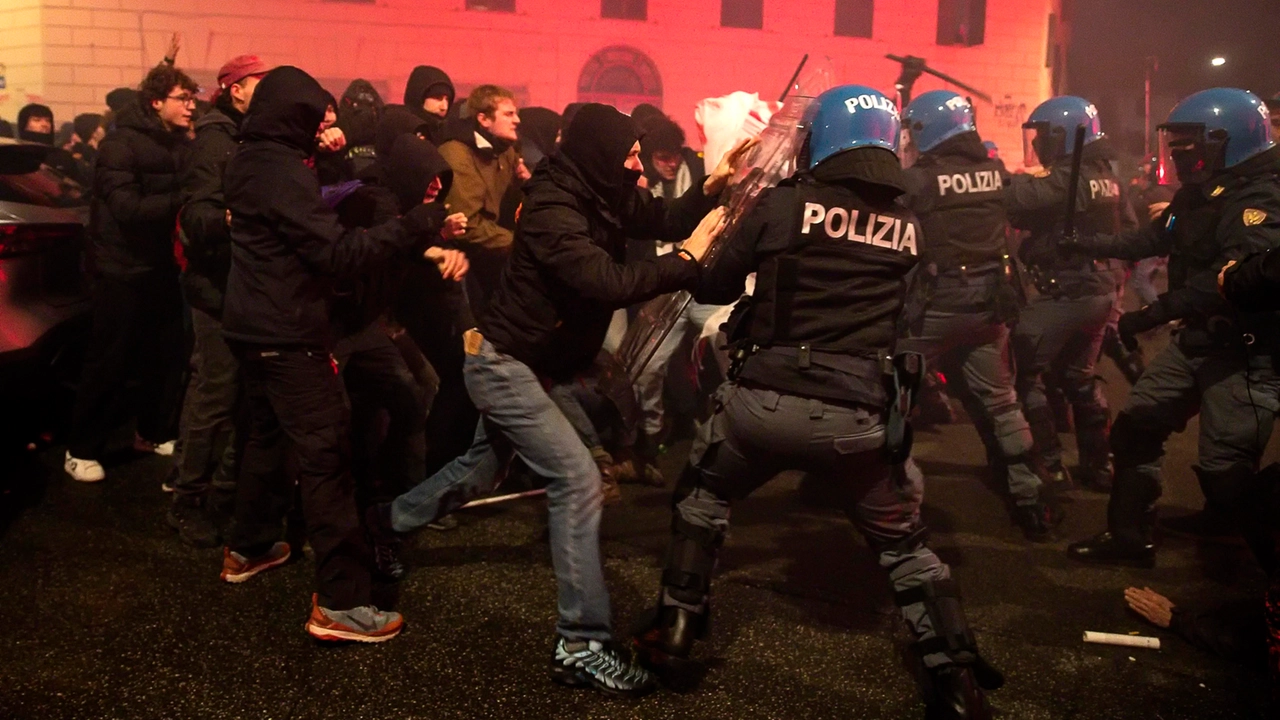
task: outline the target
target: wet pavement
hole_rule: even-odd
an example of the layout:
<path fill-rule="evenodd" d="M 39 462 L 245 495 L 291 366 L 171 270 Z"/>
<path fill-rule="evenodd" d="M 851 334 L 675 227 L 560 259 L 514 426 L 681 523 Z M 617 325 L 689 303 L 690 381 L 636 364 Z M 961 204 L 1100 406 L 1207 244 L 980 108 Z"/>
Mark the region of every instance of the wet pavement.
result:
<path fill-rule="evenodd" d="M 124 457 L 98 486 L 73 483 L 60 470 L 61 447 L 30 454 L 0 529 L 0 604 L 9 625 L 0 640 L 0 718 L 42 720 L 60 718 L 654 718 L 920 718 L 924 714 L 902 659 L 905 645 L 883 574 L 844 518 L 823 505 L 820 489 L 786 474 L 737 507 L 715 585 L 715 619 L 709 639 L 699 649 L 700 676 L 637 701 L 554 687 L 545 674 L 554 624 L 554 583 L 544 536 L 544 503 L 537 499 L 463 512 L 457 530 L 416 535 L 406 554 L 413 567 L 395 603 L 409 623 L 401 637 L 378 646 L 319 647 L 302 630 L 309 607 L 312 566 L 307 558 L 237 586 L 219 582 L 220 551 L 186 548 L 164 524 L 166 459 Z M 1055 544 L 1032 545 L 1010 524 L 1001 499 L 985 481 L 982 450 L 971 424 L 963 423 L 920 432 L 916 450 L 927 478 L 926 515 L 938 553 L 953 566 L 983 653 L 1008 676 L 1007 687 L 991 696 L 1000 717 L 1012 720 L 1161 720 L 1265 717 L 1266 677 L 1258 671 L 1203 655 L 1170 633 L 1150 627 L 1124 609 L 1121 592 L 1129 585 L 1147 585 L 1186 605 L 1199 607 L 1260 592 L 1262 577 L 1243 549 L 1167 537 L 1155 570 L 1098 569 L 1074 565 L 1064 556 L 1065 543 L 1101 529 L 1106 496 L 1082 490 L 1069 493 L 1068 517 Z M 602 541 L 616 625 L 621 635 L 655 597 L 669 520 L 667 491 L 627 485 L 623 504 L 607 508 Z M 1195 454 L 1195 423 L 1169 447 L 1162 515 L 1190 512 L 1202 502 L 1190 466 Z M 1153 635 L 1163 639 L 1161 651 L 1083 645 L 1082 630 Z M 1120 407 L 1127 387 L 1108 363 L 1102 368 L 1113 407 Z M 664 457 L 665 472 L 674 479 L 683 458 L 675 451 Z"/>

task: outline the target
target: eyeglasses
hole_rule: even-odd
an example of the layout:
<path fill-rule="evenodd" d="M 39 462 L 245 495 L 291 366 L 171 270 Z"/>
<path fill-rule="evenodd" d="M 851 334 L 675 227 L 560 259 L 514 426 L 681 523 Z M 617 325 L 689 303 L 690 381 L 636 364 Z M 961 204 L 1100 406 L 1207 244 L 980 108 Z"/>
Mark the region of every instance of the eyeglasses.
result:
<path fill-rule="evenodd" d="M 194 106 L 196 103 L 196 97 L 190 94 L 182 94 L 178 95 L 172 95 L 166 96 L 166 99 L 175 100 L 184 105 Z"/>

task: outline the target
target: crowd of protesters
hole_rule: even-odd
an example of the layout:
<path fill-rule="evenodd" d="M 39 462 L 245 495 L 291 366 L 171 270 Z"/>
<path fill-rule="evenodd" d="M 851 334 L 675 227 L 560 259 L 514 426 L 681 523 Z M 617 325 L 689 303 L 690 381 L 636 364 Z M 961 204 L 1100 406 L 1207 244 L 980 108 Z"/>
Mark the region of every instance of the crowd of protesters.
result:
<path fill-rule="evenodd" d="M 526 189 L 539 183 L 531 169 L 546 165 L 550 186 L 569 184 L 592 223 L 615 212 L 612 196 L 648 186 L 660 200 L 644 210 L 666 258 L 640 253 L 653 272 L 617 279 L 612 268 L 638 247 L 608 229 L 610 253 L 562 251 L 566 272 L 589 273 L 606 303 L 583 310 L 582 320 L 603 333 L 619 308 L 686 286 L 696 263 L 670 249 L 694 233 L 705 246 L 718 230 L 714 221 L 698 225 L 719 194 L 709 191 L 697 202 L 671 203 L 707 174 L 676 123 L 651 106 L 631 118 L 604 106 L 574 104 L 565 111 L 520 107 L 510 89 L 482 84 L 460 99 L 447 72 L 429 65 L 413 68 L 400 104 L 388 103 L 368 80 L 356 80 L 337 98 L 300 68 L 269 66 L 254 54 L 231 58 L 218 70 L 215 88 L 203 89 L 175 63 L 177 43 L 136 87 L 111 91 L 106 113 L 76 116 L 69 138 L 57 139 L 51 109 L 29 104 L 17 120 L 19 139 L 57 146 L 45 164 L 86 189 L 91 208 L 87 259 L 93 276 L 92 327 L 67 441 L 64 469 L 77 482 L 103 482 L 113 470 L 106 458 L 118 427 L 133 426 L 133 450 L 173 458 L 162 490 L 173 494 L 167 520 L 181 542 L 200 548 L 223 547 L 222 579 L 236 584 L 286 562 L 308 542 L 316 561 L 316 591 L 307 630 L 319 640 L 381 641 L 396 636 L 404 622 L 397 613 L 375 607 L 370 596 L 374 575 L 402 576 L 390 502 L 477 447 L 485 428 L 464 376 L 469 331 L 502 307 L 504 269 L 513 262 L 514 232 Z M 552 405 L 573 421 L 569 442 L 582 442 L 591 471 L 577 474 L 577 514 L 603 482 L 602 502 L 618 502 L 617 481 L 663 482 L 654 464 L 659 442 L 637 442 L 597 390 L 600 374 L 618 371 L 607 354 L 585 346 L 538 364 Z M 527 487 L 546 484 L 527 452 L 489 468 L 491 478 Z M 517 315 L 504 321 L 515 345 L 533 351 L 530 309 L 516 300 Z M 560 634 L 571 641 L 599 639 L 600 628 L 579 632 L 566 620 Z M 454 526 L 443 510 L 414 518 L 440 531 Z M 642 157 L 647 171 L 638 184 L 628 168 Z M 712 174 L 719 189 L 730 175 L 727 165 Z M 586 539 L 561 539 L 570 553 Z"/>
<path fill-rule="evenodd" d="M 54 146 L 46 164 L 87 189 L 91 202 L 92 330 L 67 441 L 64 471 L 78 482 L 102 482 L 107 446 L 122 423 L 133 421 L 135 451 L 173 457 L 167 521 L 182 542 L 198 548 L 223 547 L 222 580 L 236 584 L 285 563 L 310 543 L 317 582 L 306 630 L 318 640 L 379 642 L 399 634 L 405 620 L 371 599 L 375 577 L 401 578 L 400 538 L 421 525 L 447 531 L 453 510 L 501 482 L 547 485 L 560 603 L 553 676 L 580 685 L 586 671 L 602 689 L 627 692 L 653 684 L 643 670 L 609 647 L 608 604 L 595 539 L 602 505 L 620 501 L 619 482 L 665 483 L 655 461 L 695 403 L 671 413 L 669 379 L 689 380 L 668 366 L 727 307 L 690 303 L 635 384 L 616 390 L 621 370 L 606 348 L 642 301 L 696 285 L 702 253 L 725 225 L 715 201 L 743 157 L 742 144 L 710 162 L 688 147 L 681 127 L 655 107 L 641 105 L 628 117 L 604 105 L 574 103 L 563 111 L 519 106 L 515 93 L 483 84 L 461 99 L 447 72 L 429 65 L 413 68 L 399 105 L 387 102 L 370 81 L 356 80 L 337 98 L 303 70 L 244 55 L 227 60 L 208 94 L 174 63 L 176 48 L 137 85 L 109 93 L 106 113 L 78 115 L 60 138 L 49 107 L 28 104 L 17 117 L 17 138 Z M 1172 616 L 1171 602 L 1136 590 L 1131 602 L 1147 618 Z M 1138 266 L 1134 286 L 1146 302 L 1157 265 Z M 1141 205 L 1169 204 L 1153 184 Z"/>

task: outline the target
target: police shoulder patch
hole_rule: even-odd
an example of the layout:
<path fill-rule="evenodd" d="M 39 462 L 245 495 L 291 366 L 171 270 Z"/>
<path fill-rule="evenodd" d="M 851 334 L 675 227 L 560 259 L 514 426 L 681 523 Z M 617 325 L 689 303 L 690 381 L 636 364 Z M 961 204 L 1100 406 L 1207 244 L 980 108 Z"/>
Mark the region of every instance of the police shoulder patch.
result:
<path fill-rule="evenodd" d="M 1245 226 L 1254 226 L 1262 224 L 1268 218 L 1267 213 L 1261 210 L 1252 208 L 1248 208 L 1243 211 L 1243 222 Z"/>

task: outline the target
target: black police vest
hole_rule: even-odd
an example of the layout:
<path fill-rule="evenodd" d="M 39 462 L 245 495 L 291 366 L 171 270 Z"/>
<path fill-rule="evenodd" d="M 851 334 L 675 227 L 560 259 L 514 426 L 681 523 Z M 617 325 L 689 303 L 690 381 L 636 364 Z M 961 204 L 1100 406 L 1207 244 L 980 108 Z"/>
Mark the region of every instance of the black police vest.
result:
<path fill-rule="evenodd" d="M 878 404 L 883 403 L 879 359 L 894 348 L 897 320 L 903 304 L 905 276 L 915 266 L 922 238 L 918 221 L 899 203 L 873 208 L 850 189 L 802 178 L 794 182 L 797 190 L 790 226 L 772 230 L 791 234 L 786 251 L 767 259 L 758 268 L 747 338 L 762 349 L 745 363 L 739 377 L 780 390 L 804 396 Z"/>
<path fill-rule="evenodd" d="M 1041 292 L 1060 293 L 1072 298 L 1103 295 L 1115 292 L 1122 262 L 1113 260 L 1090 260 L 1060 251 L 1057 245 L 1062 227 L 1066 200 L 1064 195 L 1062 206 L 1047 210 L 1031 230 L 1031 236 L 1025 241 L 1022 256 L 1039 280 Z M 1121 206 L 1126 200 L 1122 186 L 1105 161 L 1084 162 L 1081 167 L 1081 195 L 1077 202 L 1084 204 L 1084 211 L 1075 214 L 1076 231 L 1083 235 L 1120 233 L 1121 229 Z M 1069 173 L 1069 169 L 1060 167 L 1054 172 Z M 1043 282 L 1053 285 L 1051 291 Z"/>
<path fill-rule="evenodd" d="M 978 161 L 957 157 L 931 158 L 927 156 L 913 170 L 921 174 L 926 186 L 919 191 L 930 196 L 921 206 L 920 220 L 926 241 L 922 250 L 925 261 L 936 265 L 938 272 L 943 273 L 962 267 L 997 262 L 1007 253 L 1006 231 L 1008 224 L 1003 196 L 1005 175 L 1002 163 L 989 160 Z"/>

